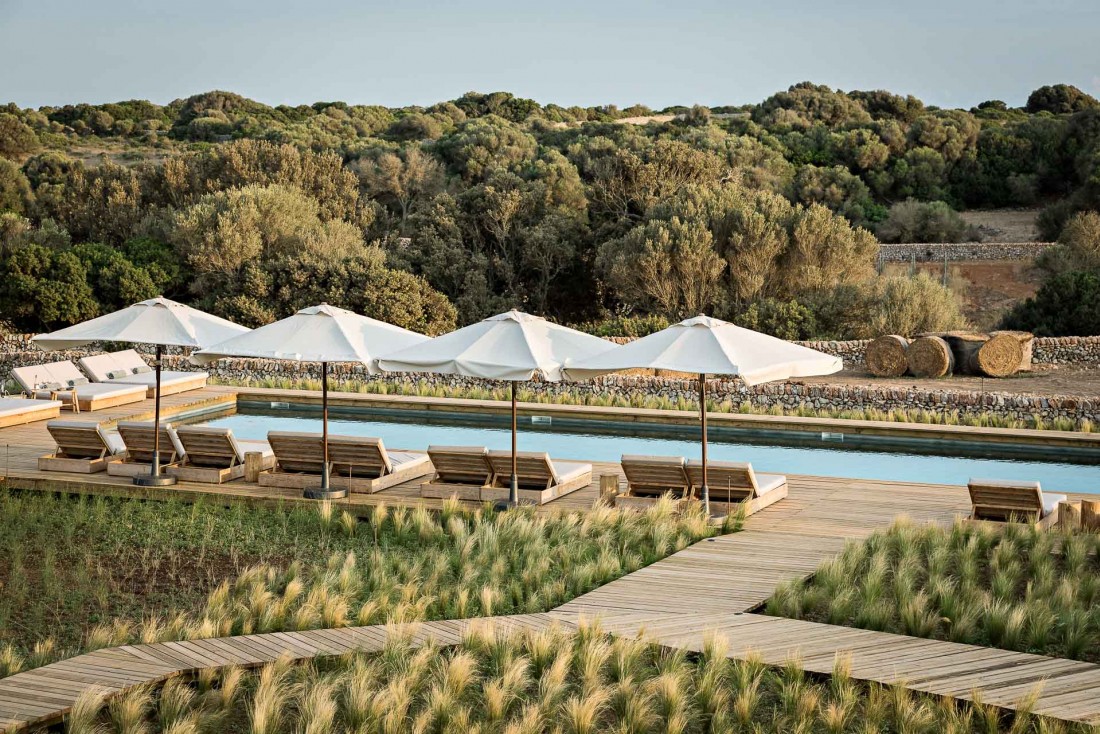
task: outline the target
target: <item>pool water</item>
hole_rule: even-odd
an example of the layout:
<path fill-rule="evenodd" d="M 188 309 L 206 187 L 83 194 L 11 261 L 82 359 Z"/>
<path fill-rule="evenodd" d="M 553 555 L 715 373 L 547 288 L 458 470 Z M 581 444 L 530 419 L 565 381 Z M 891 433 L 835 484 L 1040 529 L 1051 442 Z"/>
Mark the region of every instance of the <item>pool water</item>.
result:
<path fill-rule="evenodd" d="M 1100 493 L 1100 466 L 1095 463 L 1071 463 L 1053 447 L 1047 460 L 928 454 L 930 450 L 947 453 L 948 447 L 941 444 L 935 448 L 914 445 L 913 450 L 856 448 L 842 443 L 804 440 L 795 442 L 766 439 L 728 430 L 712 431 L 708 446 L 710 459 L 751 462 L 756 470 L 761 472 L 952 484 L 965 484 L 970 477 L 1017 480 L 1039 480 L 1045 490 Z M 613 427 L 584 421 L 533 422 L 528 416 L 519 423 L 518 449 L 544 451 L 556 458 L 617 462 L 624 453 L 699 457 L 698 427 L 622 424 Z M 428 445 L 484 445 L 491 449 L 510 449 L 511 441 L 507 416 L 432 413 L 411 415 L 332 411 L 328 427 L 331 434 L 381 437 L 390 449 L 425 450 Z M 271 409 L 241 406 L 238 413 L 208 421 L 208 425 L 230 427 L 239 438 L 264 439 L 269 431 L 321 431 L 320 410 L 301 409 Z"/>

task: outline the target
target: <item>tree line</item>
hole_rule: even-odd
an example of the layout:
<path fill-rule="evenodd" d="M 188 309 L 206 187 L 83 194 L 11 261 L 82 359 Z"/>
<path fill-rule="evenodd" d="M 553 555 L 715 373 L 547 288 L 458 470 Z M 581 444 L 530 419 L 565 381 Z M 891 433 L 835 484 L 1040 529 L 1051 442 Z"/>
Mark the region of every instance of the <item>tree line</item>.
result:
<path fill-rule="evenodd" d="M 673 120 L 639 125 L 617 123 L 618 118 L 651 114 L 649 108 L 561 108 L 501 93 L 468 95 L 429 107 L 393 109 L 338 103 L 271 107 L 227 92 L 211 92 L 162 106 L 143 101 L 0 111 L 0 310 L 16 329 L 53 328 L 158 292 L 181 298 L 248 325 L 262 323 L 323 299 L 422 331 L 436 332 L 517 306 L 598 331 L 637 331 L 704 310 L 791 338 L 863 336 L 875 328 L 902 331 L 948 328 L 962 321 L 952 295 L 928 279 L 897 281 L 875 275 L 877 240 L 954 241 L 974 236 L 955 213 L 961 207 L 1049 204 L 1040 221 L 1046 233 L 1057 237 L 1074 215 L 1100 205 L 1100 102 L 1070 86 L 1036 89 L 1023 109 L 991 101 L 970 110 L 944 110 L 889 92 L 846 92 L 803 82 L 754 106 L 670 108 Z M 114 155 L 85 163 L 77 154 L 96 144 Z"/>

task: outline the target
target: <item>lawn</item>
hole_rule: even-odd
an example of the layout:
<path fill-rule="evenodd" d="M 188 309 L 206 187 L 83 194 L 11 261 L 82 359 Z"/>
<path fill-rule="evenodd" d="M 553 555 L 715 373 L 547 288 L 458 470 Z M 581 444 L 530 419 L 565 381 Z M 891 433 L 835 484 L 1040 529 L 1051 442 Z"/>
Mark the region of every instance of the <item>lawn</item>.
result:
<path fill-rule="evenodd" d="M 644 515 L 603 508 L 584 514 L 539 515 L 525 509 L 500 514 L 484 509 L 468 513 L 449 503 L 441 512 L 379 505 L 364 522 L 325 503 L 313 508 L 284 510 L 7 492 L 0 494 L 0 677 L 81 651 L 110 645 L 296 629 L 545 611 L 613 579 L 637 569 L 714 532 L 699 513 L 675 516 L 666 504 Z"/>
<path fill-rule="evenodd" d="M 865 541 L 848 545 L 838 557 L 822 565 L 810 580 L 791 582 L 779 588 L 766 606 L 769 614 L 986 646 L 1100 663 L 1100 533 L 1044 531 L 1022 524 L 978 524 L 961 521 L 948 528 L 901 523 Z"/>
<path fill-rule="evenodd" d="M 997 709 L 854 681 L 841 663 L 830 676 L 811 676 L 794 665 L 770 668 L 755 660 L 727 660 L 721 640 L 713 637 L 700 655 L 660 648 L 638 640 L 608 637 L 593 627 L 573 632 L 550 628 L 502 637 L 481 629 L 469 632 L 460 645 L 448 648 L 415 648 L 406 639 L 392 638 L 380 653 L 324 659 L 307 666 L 278 662 L 253 673 L 234 668 L 190 681 L 174 678 L 158 690 L 137 689 L 104 706 L 90 696 L 78 702 L 66 729 L 73 734 L 150 731 L 190 734 L 201 732 L 247 732 L 251 734 L 352 732 L 366 734 L 586 734 L 595 732 L 700 734 L 713 733 L 837 734 L 1007 732 L 1011 734 L 1084 734 L 1091 729 Z"/>

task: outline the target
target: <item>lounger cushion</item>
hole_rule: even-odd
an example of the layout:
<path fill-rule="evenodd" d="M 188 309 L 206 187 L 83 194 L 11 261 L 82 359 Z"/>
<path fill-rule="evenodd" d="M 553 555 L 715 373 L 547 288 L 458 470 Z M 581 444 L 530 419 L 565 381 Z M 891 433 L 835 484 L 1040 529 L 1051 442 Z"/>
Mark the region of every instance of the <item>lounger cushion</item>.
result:
<path fill-rule="evenodd" d="M 1043 493 L 1042 497 L 1043 511 L 1043 516 L 1045 517 L 1055 510 L 1058 504 L 1067 500 L 1067 495 L 1054 493 Z"/>
<path fill-rule="evenodd" d="M 429 445 L 428 449 L 428 453 L 437 452 L 475 454 L 488 454 L 487 448 L 483 446 L 443 446 Z"/>
<path fill-rule="evenodd" d="M 757 494 L 762 495 L 768 492 L 779 488 L 786 484 L 787 480 L 785 476 L 781 475 L 762 473 L 756 473 L 755 476 L 757 484 Z"/>
<path fill-rule="evenodd" d="M 22 398 L 0 398 L 0 417 L 4 417 L 15 416 L 49 410 L 54 407 L 60 407 L 61 403 L 57 401 L 28 399 Z"/>
<path fill-rule="evenodd" d="M 126 396 L 145 397 L 145 388 L 137 385 L 98 383 L 89 383 L 89 384 L 77 386 L 74 390 L 80 399 L 97 398 L 110 398 Z M 64 389 L 56 391 L 57 396 L 71 402 L 73 390 Z M 47 390 L 38 390 L 35 396 L 41 399 L 49 399 L 51 391 Z"/>
<path fill-rule="evenodd" d="M 558 484 L 564 484 L 585 474 L 592 472 L 592 465 L 588 463 L 556 460 L 553 462 L 554 470 Z"/>
<path fill-rule="evenodd" d="M 69 380 L 85 379 L 85 375 L 70 360 L 13 368 L 11 374 L 24 390 L 30 393 L 41 389 L 42 384 L 55 384 L 59 387 L 67 385 Z"/>
<path fill-rule="evenodd" d="M 243 461 L 244 454 L 258 452 L 265 458 L 274 457 L 274 452 L 269 443 L 266 441 L 258 439 L 241 439 L 237 438 L 236 441 L 242 453 L 240 457 Z"/>
<path fill-rule="evenodd" d="M 621 460 L 622 463 L 642 463 L 659 465 L 664 464 L 671 466 L 683 466 L 686 460 L 682 457 L 658 456 L 634 455 L 622 455 Z"/>
<path fill-rule="evenodd" d="M 135 350 L 125 350 L 117 352 L 90 356 L 79 360 L 80 366 L 97 382 L 113 382 L 121 384 L 131 384 L 151 387 L 156 384 L 156 375 Z M 161 371 L 161 384 L 167 387 L 201 378 L 208 378 L 208 372 Z"/>

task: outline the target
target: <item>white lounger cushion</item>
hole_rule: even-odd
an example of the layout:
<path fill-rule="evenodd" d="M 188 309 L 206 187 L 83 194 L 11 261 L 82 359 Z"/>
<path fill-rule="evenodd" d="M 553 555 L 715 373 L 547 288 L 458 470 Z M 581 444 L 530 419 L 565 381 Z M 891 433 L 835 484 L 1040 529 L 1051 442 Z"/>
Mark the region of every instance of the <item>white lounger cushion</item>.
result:
<path fill-rule="evenodd" d="M 125 350 L 118 352 L 98 355 L 82 358 L 78 364 L 98 383 L 112 383 L 142 385 L 149 387 L 156 386 L 156 373 L 150 368 L 135 350 Z M 162 371 L 161 376 L 161 385 L 168 386 L 209 376 L 206 372 Z M 119 372 L 125 373 L 117 377 L 110 376 Z M 142 370 L 135 374 L 134 369 Z"/>
<path fill-rule="evenodd" d="M 762 495 L 770 491 L 777 489 L 785 484 L 787 480 L 785 476 L 781 475 L 762 473 L 755 473 L 757 485 L 757 494 Z"/>
<path fill-rule="evenodd" d="M 1058 504 L 1067 500 L 1067 495 L 1063 494 L 1049 493 L 1043 493 L 1042 497 L 1043 511 L 1043 516 L 1045 517 L 1055 510 Z"/>
<path fill-rule="evenodd" d="M 10 373 L 28 394 L 45 391 L 48 395 L 49 389 L 42 386 L 50 384 L 58 386 L 58 390 L 76 385 L 78 389 L 88 386 L 89 380 L 71 361 L 66 360 L 57 362 L 13 368 Z"/>
<path fill-rule="evenodd" d="M 90 383 L 76 387 L 76 392 L 79 398 L 106 398 L 136 395 L 145 396 L 145 387 L 137 385 L 121 384 Z M 56 395 L 67 400 L 71 400 L 72 390 L 57 390 Z M 48 390 L 39 390 L 36 395 L 41 399 L 47 399 L 52 391 Z"/>
<path fill-rule="evenodd" d="M 569 461 L 553 460 L 552 462 L 557 483 L 563 484 L 584 474 L 592 472 L 592 465 L 588 463 Z"/>
<path fill-rule="evenodd" d="M 255 452 L 261 453 L 264 458 L 274 457 L 274 452 L 270 445 L 267 441 L 259 439 L 239 439 L 234 436 L 233 439 L 239 450 L 238 459 L 243 463 L 245 454 Z"/>
<path fill-rule="evenodd" d="M 5 417 L 14 416 L 49 410 L 55 406 L 60 407 L 61 403 L 57 401 L 43 400 L 37 400 L 21 398 L 0 398 L 0 417 Z"/>

